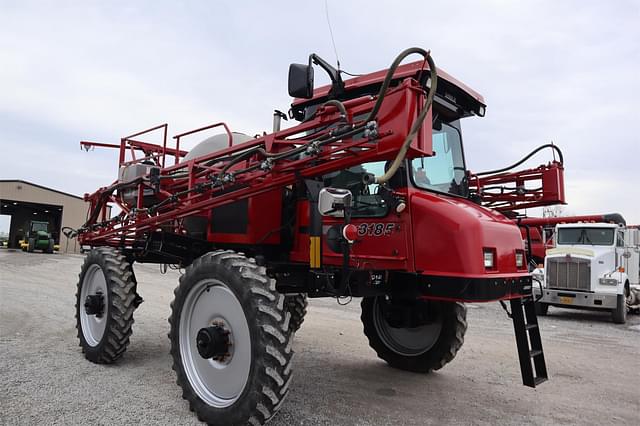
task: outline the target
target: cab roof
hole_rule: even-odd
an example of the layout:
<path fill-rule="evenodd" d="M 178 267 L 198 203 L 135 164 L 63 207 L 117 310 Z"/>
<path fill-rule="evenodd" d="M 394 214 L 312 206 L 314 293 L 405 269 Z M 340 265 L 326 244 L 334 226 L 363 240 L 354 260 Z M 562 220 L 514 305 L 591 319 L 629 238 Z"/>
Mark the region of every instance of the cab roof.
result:
<path fill-rule="evenodd" d="M 445 103 L 452 104 L 460 110 L 460 116 L 478 115 L 483 116 L 486 104 L 483 96 L 463 83 L 453 77 L 438 67 L 438 86 L 436 98 Z M 349 99 L 368 93 L 380 87 L 387 73 L 387 68 L 375 72 L 355 77 L 344 81 L 345 93 Z M 399 66 L 394 74 L 393 81 L 397 82 L 408 77 L 416 77 L 421 73 L 429 70 L 428 64 L 421 60 Z M 314 105 L 327 100 L 331 86 L 330 84 L 318 88 L 314 90 L 312 99 L 304 99 L 296 98 L 292 104 L 292 111 L 301 110 L 308 105 Z"/>
<path fill-rule="evenodd" d="M 559 224 L 558 223 L 557 227 L 568 228 L 618 228 L 621 226 L 615 223 L 595 222 L 581 222 L 583 223 Z"/>

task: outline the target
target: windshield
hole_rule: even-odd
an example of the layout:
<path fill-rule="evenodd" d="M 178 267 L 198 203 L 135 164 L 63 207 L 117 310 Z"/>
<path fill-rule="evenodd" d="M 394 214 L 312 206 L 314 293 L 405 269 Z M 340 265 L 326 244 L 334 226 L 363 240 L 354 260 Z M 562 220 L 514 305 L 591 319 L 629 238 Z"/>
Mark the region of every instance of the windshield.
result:
<path fill-rule="evenodd" d="M 37 232 L 42 231 L 47 232 L 48 228 L 48 223 L 46 222 L 32 222 L 31 227 L 32 232 Z"/>
<path fill-rule="evenodd" d="M 411 177 L 414 184 L 420 188 L 464 196 L 468 195 L 465 173 L 465 168 L 460 133 L 457 127 L 457 121 L 450 124 L 442 123 L 440 129 L 434 127 L 432 135 L 432 148 L 434 152 L 434 156 L 416 158 L 411 161 Z"/>
<path fill-rule="evenodd" d="M 609 246 L 613 244 L 614 240 L 614 229 L 610 228 L 560 228 L 558 231 L 558 245 L 598 245 Z"/>
<path fill-rule="evenodd" d="M 448 124 L 434 125 L 432 132 L 432 147 L 435 156 L 417 158 L 407 162 L 411 164 L 411 179 L 417 187 L 467 197 L 468 193 L 462 147 L 458 120 Z M 380 190 L 380 184 L 374 184 L 364 185 L 362 177 L 366 172 L 375 176 L 382 176 L 391 163 L 391 160 L 366 163 L 343 170 L 323 175 L 324 185 L 339 188 L 349 189 L 353 195 L 352 217 L 382 217 L 387 215 L 389 207 Z M 391 188 L 407 187 L 407 165 L 403 165 L 399 172 L 388 182 Z"/>

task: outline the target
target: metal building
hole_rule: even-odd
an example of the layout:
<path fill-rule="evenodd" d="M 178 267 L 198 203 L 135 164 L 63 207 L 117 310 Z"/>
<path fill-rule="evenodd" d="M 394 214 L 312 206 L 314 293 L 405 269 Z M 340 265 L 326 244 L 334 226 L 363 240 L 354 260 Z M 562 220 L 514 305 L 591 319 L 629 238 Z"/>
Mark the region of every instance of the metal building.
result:
<path fill-rule="evenodd" d="M 88 204 L 81 197 L 21 180 L 0 180 L 0 214 L 11 216 L 8 245 L 9 248 L 18 248 L 18 242 L 23 239 L 28 231 L 32 220 L 49 222 L 49 231 L 60 248 L 60 252 L 76 253 L 80 251 L 80 247 L 75 239 L 71 240 L 67 239 L 61 231 L 62 227 L 70 227 L 76 229 L 84 224 L 88 208 Z"/>

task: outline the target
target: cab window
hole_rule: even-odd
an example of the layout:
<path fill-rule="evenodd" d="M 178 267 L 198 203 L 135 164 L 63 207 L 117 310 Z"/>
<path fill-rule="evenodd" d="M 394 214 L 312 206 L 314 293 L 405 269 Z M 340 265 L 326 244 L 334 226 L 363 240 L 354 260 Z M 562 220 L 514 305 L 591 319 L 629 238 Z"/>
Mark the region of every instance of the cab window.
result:
<path fill-rule="evenodd" d="M 324 185 L 339 188 L 348 189 L 353 194 L 352 217 L 383 217 L 387 215 L 388 211 L 388 206 L 379 194 L 379 184 L 364 185 L 363 180 L 363 174 L 368 173 L 378 176 L 384 174 L 385 161 L 379 161 L 359 165 L 337 172 L 328 174 L 324 176 Z"/>

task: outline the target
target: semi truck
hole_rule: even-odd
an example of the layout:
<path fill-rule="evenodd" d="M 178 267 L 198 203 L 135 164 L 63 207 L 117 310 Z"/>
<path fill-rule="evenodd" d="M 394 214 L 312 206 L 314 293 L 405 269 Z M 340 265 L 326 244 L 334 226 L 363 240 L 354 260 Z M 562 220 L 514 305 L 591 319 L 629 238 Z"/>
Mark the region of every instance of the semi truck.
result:
<path fill-rule="evenodd" d="M 533 285 L 537 313 L 541 315 L 548 315 L 549 306 L 568 308 L 610 311 L 613 322 L 622 324 L 626 322 L 628 312 L 638 310 L 640 306 L 640 229 L 619 223 L 602 222 L 598 223 L 569 223 L 556 225 L 554 248 L 547 249 L 543 268 L 533 273 L 540 286 Z"/>
<path fill-rule="evenodd" d="M 539 265 L 543 265 L 545 256 L 547 250 L 554 247 L 554 243 L 555 226 L 559 224 L 572 223 L 587 223 L 592 222 L 615 223 L 626 224 L 624 218 L 618 213 L 611 213 L 607 214 L 597 214 L 573 216 L 541 217 L 527 217 L 517 218 L 516 221 L 520 227 L 522 236 L 527 246 L 532 267 L 532 269 L 536 269 Z"/>

